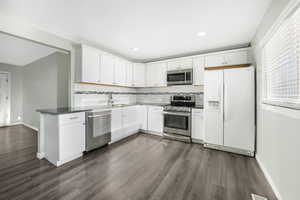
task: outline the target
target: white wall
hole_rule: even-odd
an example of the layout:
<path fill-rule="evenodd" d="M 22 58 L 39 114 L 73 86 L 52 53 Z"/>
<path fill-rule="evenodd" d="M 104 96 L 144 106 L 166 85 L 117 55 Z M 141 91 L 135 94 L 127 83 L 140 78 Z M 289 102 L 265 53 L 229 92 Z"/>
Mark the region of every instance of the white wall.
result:
<path fill-rule="evenodd" d="M 68 105 L 68 86 L 69 62 L 70 58 L 69 55 L 57 52 L 57 53 L 52 54 L 23 67 L 23 110 L 23 122 L 37 128 L 39 127 L 39 113 L 36 112 L 37 109 L 44 109 L 49 108 L 64 107 Z"/>
<path fill-rule="evenodd" d="M 258 124 L 257 133 L 257 157 L 265 171 L 265 172 L 279 199 L 290 200 L 294 200 L 299 199 L 299 190 L 300 186 L 299 182 L 300 178 L 300 158 L 298 154 L 300 150 L 300 111 L 261 104 L 261 87 L 262 70 L 261 59 L 262 51 L 259 45 L 267 31 L 268 31 L 280 14 L 291 0 L 275 0 L 272 4 L 262 22 L 252 43 L 257 64 L 257 87 L 258 91 L 257 102 L 257 120 Z"/>
<path fill-rule="evenodd" d="M 11 80 L 10 79 L 11 85 L 11 106 L 10 123 L 15 123 L 22 120 L 23 119 L 18 120 L 19 115 L 22 119 L 22 74 L 22 70 L 20 66 L 17 66 L 0 63 L 0 71 L 9 72 L 10 72 L 10 76 Z"/>

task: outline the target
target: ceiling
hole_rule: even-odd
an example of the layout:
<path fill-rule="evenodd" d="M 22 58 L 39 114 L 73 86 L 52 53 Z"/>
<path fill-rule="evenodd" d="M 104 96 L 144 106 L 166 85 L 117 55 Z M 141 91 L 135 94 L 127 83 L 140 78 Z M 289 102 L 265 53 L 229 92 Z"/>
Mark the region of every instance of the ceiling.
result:
<path fill-rule="evenodd" d="M 8 16 L 19 17 L 23 20 L 44 30 L 72 40 L 88 42 L 135 61 L 145 61 L 154 60 L 165 57 L 193 54 L 214 49 L 220 49 L 235 46 L 243 46 L 248 44 L 253 38 L 257 28 L 263 16 L 272 0 L 156 0 L 91 0 L 87 1 L 77 0 L 68 1 L 56 0 L 45 0 L 41 1 L 31 0 L 22 1 L 16 0 L 1 0 L 0 12 Z M 197 36 L 197 32 L 206 32 L 206 36 L 201 37 Z M 133 51 L 134 48 L 138 48 L 138 51 Z"/>
<path fill-rule="evenodd" d="M 20 66 L 24 66 L 32 62 L 49 55 L 57 51 L 56 49 L 41 45 L 34 42 L 14 37 L 6 34 L 0 33 L 0 63 L 10 64 L 13 65 Z"/>

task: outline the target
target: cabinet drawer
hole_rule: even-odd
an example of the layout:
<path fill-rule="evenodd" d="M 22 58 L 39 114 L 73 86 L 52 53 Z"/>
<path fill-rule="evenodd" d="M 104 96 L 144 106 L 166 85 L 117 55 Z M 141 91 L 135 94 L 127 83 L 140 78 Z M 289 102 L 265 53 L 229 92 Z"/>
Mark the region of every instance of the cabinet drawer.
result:
<path fill-rule="evenodd" d="M 77 113 L 68 114 L 60 115 L 59 118 L 59 123 L 60 125 L 64 124 L 77 123 L 84 123 L 85 121 L 85 112 L 79 112 Z"/>

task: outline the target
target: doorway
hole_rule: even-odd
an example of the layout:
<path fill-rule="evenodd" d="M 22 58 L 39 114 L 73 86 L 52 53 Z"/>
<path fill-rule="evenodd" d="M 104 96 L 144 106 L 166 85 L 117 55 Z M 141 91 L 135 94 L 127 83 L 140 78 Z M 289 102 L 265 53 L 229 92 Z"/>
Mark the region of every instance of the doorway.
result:
<path fill-rule="evenodd" d="M 0 126 L 2 126 L 6 125 L 10 123 L 10 92 L 9 77 L 9 73 L 5 72 L 0 72 Z"/>

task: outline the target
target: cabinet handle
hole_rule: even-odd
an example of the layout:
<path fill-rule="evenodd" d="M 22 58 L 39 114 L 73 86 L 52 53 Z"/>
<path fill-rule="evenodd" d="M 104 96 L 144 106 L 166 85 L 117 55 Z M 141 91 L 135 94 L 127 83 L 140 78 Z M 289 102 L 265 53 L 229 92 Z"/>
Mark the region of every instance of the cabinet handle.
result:
<path fill-rule="evenodd" d="M 78 119 L 78 117 L 71 117 L 68 119 L 73 120 Z"/>

